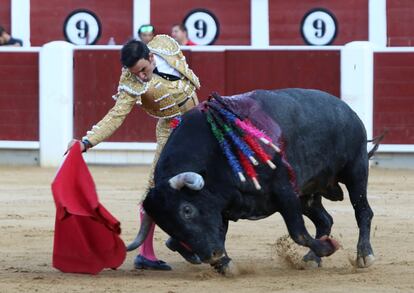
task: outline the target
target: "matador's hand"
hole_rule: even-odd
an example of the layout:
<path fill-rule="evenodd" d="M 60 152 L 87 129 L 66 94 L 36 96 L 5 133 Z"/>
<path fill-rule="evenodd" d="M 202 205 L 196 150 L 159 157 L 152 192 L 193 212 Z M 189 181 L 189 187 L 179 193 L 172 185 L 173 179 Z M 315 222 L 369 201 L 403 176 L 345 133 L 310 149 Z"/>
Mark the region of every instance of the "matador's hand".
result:
<path fill-rule="evenodd" d="M 72 139 L 68 144 L 67 149 L 64 154 L 65 156 L 68 152 L 76 142 L 80 142 L 81 141 L 74 139 Z M 81 150 L 81 152 L 85 152 L 86 151 L 86 147 L 84 143 L 81 142 L 80 144 Z"/>

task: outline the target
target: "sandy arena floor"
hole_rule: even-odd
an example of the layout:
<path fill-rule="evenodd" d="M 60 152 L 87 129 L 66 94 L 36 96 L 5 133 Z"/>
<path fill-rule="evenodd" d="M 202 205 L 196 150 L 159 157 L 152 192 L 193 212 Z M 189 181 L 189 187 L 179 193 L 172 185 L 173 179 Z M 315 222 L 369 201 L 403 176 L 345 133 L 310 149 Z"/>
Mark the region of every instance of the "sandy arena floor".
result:
<path fill-rule="evenodd" d="M 169 251 L 164 245 L 167 235 L 160 230 L 156 230 L 155 243 L 159 257 L 172 265 L 174 270 L 170 272 L 140 271 L 134 270 L 132 264 L 135 253 L 129 253 L 124 264 L 116 271 L 106 270 L 96 276 L 76 274 L 64 274 L 51 267 L 55 209 L 49 186 L 57 170 L 32 167 L 4 167 L 0 168 L 0 292 L 175 292 L 378 292 L 414 292 L 414 171 L 372 169 L 369 188 L 369 199 L 375 214 L 372 227 L 372 244 L 378 261 L 369 269 L 355 269 L 351 264 L 355 254 L 358 233 L 353 211 L 348 198 L 339 203 L 324 201 L 334 220 L 333 235 L 344 247 L 324 261 L 323 268 L 299 270 L 292 263 L 297 252 L 303 252 L 295 247 L 286 252 L 285 258 L 277 256 L 275 244 L 278 238 L 286 234 L 286 229 L 279 213 L 261 221 L 240 221 L 230 225 L 227 246 L 228 252 L 238 266 L 240 274 L 232 278 L 226 278 L 216 274 L 208 265 L 195 266 L 186 263 L 179 255 Z M 133 239 L 138 227 L 136 203 L 137 194 L 143 192 L 148 171 L 147 167 L 92 167 L 91 171 L 96 182 L 101 201 L 121 222 L 123 231 L 122 237 L 126 243 Z"/>

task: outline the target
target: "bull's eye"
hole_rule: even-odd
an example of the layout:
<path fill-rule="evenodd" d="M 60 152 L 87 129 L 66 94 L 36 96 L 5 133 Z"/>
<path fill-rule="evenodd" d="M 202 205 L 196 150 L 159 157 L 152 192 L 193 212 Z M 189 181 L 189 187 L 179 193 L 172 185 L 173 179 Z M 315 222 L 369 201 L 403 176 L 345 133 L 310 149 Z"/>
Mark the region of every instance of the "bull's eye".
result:
<path fill-rule="evenodd" d="M 180 211 L 181 217 L 185 219 L 186 220 L 188 220 L 194 217 L 196 213 L 196 211 L 194 207 L 192 205 L 188 204 L 185 204 L 181 206 Z"/>

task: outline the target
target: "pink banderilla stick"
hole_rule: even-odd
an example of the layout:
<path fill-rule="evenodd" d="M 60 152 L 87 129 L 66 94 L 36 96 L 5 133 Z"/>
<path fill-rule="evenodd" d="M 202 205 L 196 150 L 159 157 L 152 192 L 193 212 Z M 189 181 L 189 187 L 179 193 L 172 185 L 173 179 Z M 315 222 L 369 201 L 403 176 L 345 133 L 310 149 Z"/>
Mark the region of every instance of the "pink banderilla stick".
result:
<path fill-rule="evenodd" d="M 247 120 L 241 121 L 240 119 L 236 118 L 235 123 L 241 128 L 248 133 L 259 139 L 262 142 L 267 145 L 271 146 L 276 152 L 280 153 L 281 150 L 272 142 L 271 138 L 251 124 L 251 122 Z"/>

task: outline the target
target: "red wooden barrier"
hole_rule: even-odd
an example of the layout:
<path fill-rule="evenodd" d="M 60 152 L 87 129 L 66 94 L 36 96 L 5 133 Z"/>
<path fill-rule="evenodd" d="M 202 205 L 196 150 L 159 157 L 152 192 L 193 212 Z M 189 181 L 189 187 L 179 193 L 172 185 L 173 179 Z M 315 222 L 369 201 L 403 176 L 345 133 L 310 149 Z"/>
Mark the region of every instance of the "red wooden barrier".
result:
<path fill-rule="evenodd" d="M 0 140 L 39 141 L 39 111 L 38 60 L 38 52 L 2 52 L 0 55 Z"/>
<path fill-rule="evenodd" d="M 197 93 L 200 101 L 204 100 L 213 92 L 211 91 L 216 91 L 224 96 L 228 93 L 226 89 L 226 57 L 225 53 L 221 52 L 193 52 L 189 60 L 190 66 L 198 76 L 200 80 L 201 84 L 201 89 Z M 184 53 L 187 55 L 188 52 Z"/>
<path fill-rule="evenodd" d="M 198 93 L 200 100 L 205 100 L 212 91 L 217 91 L 223 95 L 229 95 L 248 91 L 259 88 L 270 89 L 293 87 L 315 88 L 327 91 L 339 97 L 340 69 L 340 51 L 232 51 L 224 52 L 185 52 L 189 64 L 199 77 L 201 82 L 202 88 Z M 75 137 L 82 137 L 93 125 L 99 121 L 114 104 L 111 97 L 116 91 L 120 72 L 119 57 L 119 51 L 81 50 L 74 53 L 74 85 L 75 117 L 74 121 Z M 154 133 L 156 119 L 150 117 L 141 110 L 133 110 L 134 112 L 129 115 L 123 125 L 108 141 L 134 142 L 155 141 Z"/>
<path fill-rule="evenodd" d="M 202 84 L 202 90 L 197 93 L 203 101 L 213 90 L 226 95 L 243 92 L 258 88 L 272 88 L 295 87 L 318 88 L 339 96 L 340 71 L 339 66 L 339 51 L 232 51 L 223 52 L 186 52 L 190 65 L 199 76 Z M 412 114 L 414 110 L 414 86 L 411 79 L 414 74 L 414 52 L 409 52 L 374 53 L 374 136 L 382 133 L 385 129 L 389 130 L 384 142 L 388 144 L 414 144 L 414 119 Z M 0 54 L 0 140 L 12 140 L 35 141 L 39 140 L 38 121 L 38 52 L 9 52 Z M 111 97 L 116 91 L 120 71 L 119 52 L 112 50 L 83 50 L 74 52 L 74 118 L 75 137 L 81 137 L 115 104 Z M 109 141 L 154 141 L 155 119 L 151 118 L 137 107 L 128 117 L 124 124 Z"/>
<path fill-rule="evenodd" d="M 387 1 L 387 46 L 414 46 L 414 28 L 412 24 L 412 21 L 414 17 L 414 2 L 411 0 L 401 0 L 397 1 Z"/>
<path fill-rule="evenodd" d="M 249 91 L 255 89 L 273 89 L 291 87 L 298 87 L 320 89 L 329 92 L 339 97 L 340 75 L 340 51 L 248 51 L 227 51 L 226 56 L 226 94 L 232 94 Z"/>
<path fill-rule="evenodd" d="M 392 144 L 414 144 L 414 85 L 412 81 L 414 74 L 414 53 L 375 53 L 374 60 L 374 136 L 381 134 L 385 130 L 389 130 L 383 143 Z"/>

